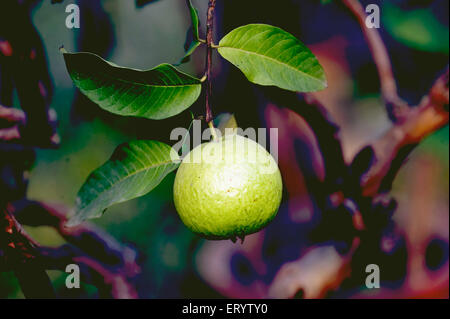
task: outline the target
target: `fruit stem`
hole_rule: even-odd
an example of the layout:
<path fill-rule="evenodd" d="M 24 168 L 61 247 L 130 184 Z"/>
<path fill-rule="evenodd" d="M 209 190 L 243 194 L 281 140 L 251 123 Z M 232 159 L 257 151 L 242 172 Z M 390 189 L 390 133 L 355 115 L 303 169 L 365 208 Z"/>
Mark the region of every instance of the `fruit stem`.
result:
<path fill-rule="evenodd" d="M 213 37 L 214 15 L 216 0 L 209 0 L 207 13 L 206 34 L 206 43 L 207 49 L 205 70 L 206 80 L 206 121 L 210 127 L 214 128 L 214 125 L 212 123 L 213 117 L 211 107 L 212 85 L 211 77 L 212 63 Z M 214 137 L 215 131 L 213 128 L 212 131 Z"/>

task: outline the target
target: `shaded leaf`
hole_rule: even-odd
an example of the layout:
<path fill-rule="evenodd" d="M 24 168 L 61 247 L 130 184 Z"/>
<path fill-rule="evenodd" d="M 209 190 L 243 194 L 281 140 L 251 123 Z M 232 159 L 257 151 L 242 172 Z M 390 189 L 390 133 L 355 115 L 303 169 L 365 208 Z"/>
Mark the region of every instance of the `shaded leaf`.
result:
<path fill-rule="evenodd" d="M 199 24 L 200 26 L 198 11 L 192 4 L 192 1 L 190 0 L 186 0 L 190 13 L 192 24 L 191 28 L 192 28 L 193 37 L 194 41 L 200 42 L 199 33 Z"/>
<path fill-rule="evenodd" d="M 198 10 L 193 6 L 191 0 L 186 0 L 187 5 L 189 9 L 191 18 L 192 24 L 186 35 L 185 50 L 186 51 L 184 56 L 179 63 L 179 64 L 188 62 L 190 59 L 190 55 L 195 51 L 197 47 L 201 45 L 201 41 L 199 35 L 199 27 L 200 23 L 198 14 Z"/>
<path fill-rule="evenodd" d="M 176 65 L 178 65 L 189 62 L 190 61 L 190 57 L 194 52 L 197 48 L 197 47 L 201 45 L 201 42 L 191 41 L 187 40 L 186 43 L 187 45 L 185 54 L 178 64 Z M 188 32 L 187 38 L 189 38 L 190 29 Z"/>
<path fill-rule="evenodd" d="M 64 57 L 68 71 L 75 85 L 91 100 L 107 111 L 120 115 L 142 117 L 152 119 L 164 119 L 178 114 L 193 104 L 199 97 L 201 90 L 201 84 L 200 80 L 179 71 L 170 64 L 162 64 L 150 70 L 144 71 L 121 67 L 107 61 L 92 53 L 64 53 Z"/>
<path fill-rule="evenodd" d="M 241 70 L 251 82 L 262 85 L 274 85 L 287 90 L 302 92 L 318 91 L 324 89 L 327 85 L 325 75 L 323 69 L 316 58 L 308 48 L 292 35 L 285 31 L 277 27 L 263 24 L 250 24 L 233 30 L 229 33 L 220 41 L 218 50 L 221 55 Z"/>
<path fill-rule="evenodd" d="M 114 152 L 110 159 L 100 167 L 91 173 L 77 195 L 75 213 L 66 226 L 74 226 L 86 219 L 100 217 L 105 209 L 114 204 L 123 202 L 146 194 L 156 187 L 163 179 L 167 175 L 178 167 L 179 163 L 179 157 L 176 151 L 169 146 L 161 142 L 155 141 L 146 141 L 140 140 L 120 145 Z"/>

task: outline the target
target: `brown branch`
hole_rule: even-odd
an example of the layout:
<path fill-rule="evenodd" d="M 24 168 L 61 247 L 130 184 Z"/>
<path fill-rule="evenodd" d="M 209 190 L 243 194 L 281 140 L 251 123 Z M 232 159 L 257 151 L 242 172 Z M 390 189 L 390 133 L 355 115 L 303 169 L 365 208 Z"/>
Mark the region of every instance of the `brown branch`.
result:
<path fill-rule="evenodd" d="M 67 244 L 57 248 L 39 247 L 40 261 L 46 269 L 58 270 L 65 271 L 68 264 L 77 264 L 80 268 L 80 273 L 82 281 L 92 284 L 98 288 L 101 297 L 121 299 L 134 299 L 139 296 L 131 283 L 130 285 L 128 274 L 118 269 L 104 264 L 92 257 L 83 253 L 83 251 L 72 245 Z"/>
<path fill-rule="evenodd" d="M 367 17 L 363 7 L 358 0 L 343 0 L 344 5 L 354 14 L 360 25 L 368 44 L 379 74 L 382 94 L 387 106 L 389 115 L 394 121 L 394 126 L 383 136 L 370 145 L 373 152 L 374 161 L 368 171 L 361 177 L 360 184 L 363 196 L 373 196 L 388 189 L 404 157 L 413 149 L 414 145 L 418 143 L 426 136 L 448 123 L 448 112 L 445 108 L 448 103 L 448 72 L 436 81 L 429 93 L 422 101 L 419 106 L 411 108 L 398 96 L 396 82 L 392 71 L 392 67 L 385 44 L 376 28 L 369 28 L 364 24 Z"/>
<path fill-rule="evenodd" d="M 109 266 L 114 267 L 119 271 L 131 278 L 136 276 L 140 272 L 140 268 L 136 262 L 137 254 L 133 249 L 120 243 L 102 229 L 92 224 L 86 222 L 74 227 L 69 228 L 64 226 L 67 220 L 67 209 L 62 206 L 52 205 L 40 202 L 24 199 L 14 204 L 17 218 L 24 225 L 35 226 L 49 226 L 55 228 L 66 241 L 77 247 L 87 255 L 93 257 L 103 264 Z"/>
<path fill-rule="evenodd" d="M 359 187 L 363 196 L 372 197 L 373 205 L 383 196 L 381 192 L 389 190 L 383 187 L 384 183 L 389 186 L 396 174 L 405 156 L 405 149 L 408 153 L 421 141 L 427 136 L 447 124 L 449 120 L 449 72 L 448 67 L 444 74 L 438 78 L 432 86 L 428 95 L 424 97 L 419 105 L 409 109 L 404 116 L 403 121 L 394 123 L 392 128 L 385 133 L 382 137 L 374 141 L 369 147 L 372 151 L 372 162 L 365 174 L 361 177 Z M 328 291 L 340 286 L 348 273 L 353 256 L 360 247 L 361 237 L 357 235 L 349 252 L 341 259 L 347 262 L 335 262 L 335 267 L 326 271 L 333 273 L 333 280 L 328 280 L 321 277 L 323 281 L 317 281 L 315 286 L 304 280 L 304 274 L 309 270 L 303 268 L 303 258 L 291 263 L 285 264 L 271 285 L 269 293 L 271 297 L 294 297 L 300 290 L 305 298 L 316 298 L 325 296 Z M 361 202 L 350 205 L 352 212 L 353 227 L 360 235 L 366 231 L 365 221 L 358 207 Z M 305 95 L 307 103 L 319 105 L 314 99 Z M 314 276 L 313 270 L 307 276 Z M 344 202 L 350 200 L 344 198 Z"/>
<path fill-rule="evenodd" d="M 410 150 L 425 137 L 447 124 L 449 120 L 448 103 L 449 105 L 449 69 L 434 83 L 428 95 L 423 98 L 420 104 L 416 107 L 411 109 L 406 115 L 404 121 L 396 124 L 380 138 L 373 142 L 370 146 L 374 153 L 374 160 L 372 165 L 360 180 L 363 196 L 373 196 L 379 193 L 381 185 L 386 182 L 386 178 L 392 180 L 397 172 L 398 167 L 393 167 L 393 164 L 398 156 L 404 156 L 401 151 L 410 145 Z"/>
<path fill-rule="evenodd" d="M 212 69 L 213 32 L 214 22 L 214 13 L 216 2 L 216 0 L 209 0 L 208 7 L 207 15 L 206 32 L 206 43 L 207 47 L 206 62 L 205 70 L 206 80 L 206 114 L 205 114 L 207 124 L 212 123 L 213 118 L 211 105 L 212 87 L 212 81 L 211 77 Z"/>
<path fill-rule="evenodd" d="M 13 224 L 17 229 L 16 233 L 20 235 L 25 246 L 33 252 L 26 255 L 34 260 L 33 270 L 37 267 L 50 270 L 54 269 L 65 271 L 67 264 L 77 264 L 80 268 L 81 275 L 83 281 L 95 285 L 103 297 L 116 298 L 137 298 L 137 293 L 130 281 L 141 271 L 136 262 L 136 254 L 134 250 L 117 242 L 114 238 L 99 228 L 88 223 L 84 223 L 77 227 L 69 228 L 64 227 L 67 213 L 63 207 L 58 207 L 34 201 L 24 199 L 8 206 L 10 211 L 24 224 L 36 227 L 44 225 L 54 227 L 69 243 L 57 248 L 43 247 L 38 245 L 32 238 L 28 236 L 14 216 L 10 213 L 11 218 L 9 224 Z M 28 267 L 19 275 L 32 273 Z M 11 269 L 23 269 L 14 264 Z M 43 284 L 37 284 L 33 285 L 39 287 Z M 4 255 L 10 256 L 10 252 Z"/>
<path fill-rule="evenodd" d="M 397 85 L 393 74 L 391 62 L 385 45 L 377 29 L 375 28 L 368 28 L 365 23 L 367 17 L 364 8 L 358 0 L 343 0 L 343 2 L 356 17 L 360 25 L 369 47 L 379 75 L 382 95 L 387 107 L 390 116 L 394 122 L 403 120 L 404 115 L 407 111 L 408 107 L 407 103 L 400 98 L 397 91 Z"/>
<path fill-rule="evenodd" d="M 1 207 L 3 213 L 0 222 L 1 227 L 0 232 L 0 251 L 4 252 L 0 254 L 2 261 L 0 265 L 5 268 L 0 270 L 13 270 L 18 280 L 25 297 L 30 298 L 54 298 L 55 294 L 49 278 L 45 270 L 39 262 L 38 253 L 39 246 L 25 231 L 10 211 L 11 207 Z"/>

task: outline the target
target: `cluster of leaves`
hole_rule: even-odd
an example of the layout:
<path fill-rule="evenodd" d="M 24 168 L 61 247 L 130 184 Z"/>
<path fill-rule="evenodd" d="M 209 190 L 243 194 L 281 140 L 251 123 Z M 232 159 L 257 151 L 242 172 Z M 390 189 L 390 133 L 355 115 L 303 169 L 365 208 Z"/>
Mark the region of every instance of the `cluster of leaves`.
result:
<path fill-rule="evenodd" d="M 174 65 L 162 64 L 146 71 L 121 67 L 105 60 L 93 53 L 69 53 L 62 49 L 68 71 L 75 85 L 91 100 L 104 109 L 114 114 L 160 120 L 175 116 L 188 108 L 199 98 L 204 80 L 179 71 Z M 289 91 L 306 92 L 322 90 L 327 86 L 323 69 L 314 55 L 301 41 L 282 29 L 270 25 L 260 24 L 251 24 L 234 29 L 219 41 L 219 45 L 211 45 L 217 49 L 220 55 L 241 70 L 250 82 L 261 85 L 278 87 Z M 166 175 L 177 168 L 180 162 L 178 155 L 171 147 L 161 142 L 138 140 L 119 146 L 108 162 L 93 172 L 78 193 L 75 214 L 67 225 L 76 225 L 88 218 L 99 217 L 108 206 L 146 194 L 159 184 Z M 192 37 L 181 63 L 188 61 L 191 54 L 206 41 L 199 38 L 199 21 L 198 12 L 189 0 L 187 2 L 192 22 L 189 33 Z"/>

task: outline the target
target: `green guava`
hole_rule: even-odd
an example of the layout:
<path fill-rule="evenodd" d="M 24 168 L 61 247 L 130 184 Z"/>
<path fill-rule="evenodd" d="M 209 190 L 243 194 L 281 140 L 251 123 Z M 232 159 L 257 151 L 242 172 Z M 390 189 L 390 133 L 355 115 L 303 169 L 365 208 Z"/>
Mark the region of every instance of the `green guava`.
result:
<path fill-rule="evenodd" d="M 174 186 L 174 200 L 177 211 L 184 224 L 193 232 L 208 239 L 230 239 L 234 241 L 238 238 L 244 239 L 245 235 L 257 232 L 267 225 L 276 215 L 281 201 L 282 193 L 282 178 L 277 164 L 272 156 L 259 144 L 250 139 L 234 134 L 223 137 L 217 140 L 202 144 L 193 149 L 183 160 L 176 175 Z"/>

